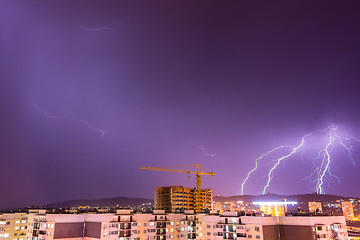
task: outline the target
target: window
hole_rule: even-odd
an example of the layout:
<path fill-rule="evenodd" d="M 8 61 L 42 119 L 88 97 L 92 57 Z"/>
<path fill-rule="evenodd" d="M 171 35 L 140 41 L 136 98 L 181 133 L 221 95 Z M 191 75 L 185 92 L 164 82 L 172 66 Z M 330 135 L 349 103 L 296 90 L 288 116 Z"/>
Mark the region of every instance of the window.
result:
<path fill-rule="evenodd" d="M 207 225 L 207 228 L 211 228 L 211 226 L 209 225 Z"/>
<path fill-rule="evenodd" d="M 256 239 L 260 239 L 260 236 L 258 235 L 256 235 Z"/>
<path fill-rule="evenodd" d="M 248 238 L 252 238 L 252 235 L 248 235 Z"/>
<path fill-rule="evenodd" d="M 207 232 L 207 235 L 210 236 L 212 234 L 209 232 Z"/>
<path fill-rule="evenodd" d="M 255 231 L 259 232 L 259 227 L 255 227 Z"/>

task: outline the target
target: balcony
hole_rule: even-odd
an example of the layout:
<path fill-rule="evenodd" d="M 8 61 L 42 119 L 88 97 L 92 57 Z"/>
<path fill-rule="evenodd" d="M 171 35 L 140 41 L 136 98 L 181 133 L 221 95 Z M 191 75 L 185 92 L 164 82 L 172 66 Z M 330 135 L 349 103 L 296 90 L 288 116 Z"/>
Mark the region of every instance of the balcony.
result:
<path fill-rule="evenodd" d="M 156 224 L 156 228 L 166 228 L 166 222 L 157 222 Z"/>
<path fill-rule="evenodd" d="M 166 233 L 166 229 L 158 229 L 156 232 L 157 235 L 165 235 Z"/>
<path fill-rule="evenodd" d="M 119 227 L 118 229 L 123 230 L 131 229 L 131 224 L 129 223 L 121 223 L 120 222 Z"/>
<path fill-rule="evenodd" d="M 188 239 L 196 239 L 196 233 L 190 233 L 192 234 L 188 234 Z"/>
<path fill-rule="evenodd" d="M 131 237 L 131 231 L 130 230 L 126 230 L 124 231 L 120 231 L 119 233 L 119 237 Z"/>
<path fill-rule="evenodd" d="M 236 231 L 236 226 L 234 225 L 224 225 L 223 227 L 223 231 L 226 232 L 230 232 L 235 233 Z"/>

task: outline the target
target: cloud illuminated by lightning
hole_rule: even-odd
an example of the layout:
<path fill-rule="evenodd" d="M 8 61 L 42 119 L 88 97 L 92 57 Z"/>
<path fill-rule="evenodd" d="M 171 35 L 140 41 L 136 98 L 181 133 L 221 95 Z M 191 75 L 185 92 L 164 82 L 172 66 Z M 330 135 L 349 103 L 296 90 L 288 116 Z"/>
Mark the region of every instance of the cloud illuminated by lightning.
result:
<path fill-rule="evenodd" d="M 93 126 L 88 122 L 82 119 L 72 117 L 68 115 L 65 115 L 57 116 L 49 114 L 49 113 L 40 107 L 35 103 L 32 101 L 31 100 L 32 105 L 38 110 L 44 114 L 47 118 L 54 119 L 63 119 L 80 123 L 86 126 L 90 129 L 98 133 L 103 137 L 107 132 L 107 131 L 102 129 L 98 129 Z"/>

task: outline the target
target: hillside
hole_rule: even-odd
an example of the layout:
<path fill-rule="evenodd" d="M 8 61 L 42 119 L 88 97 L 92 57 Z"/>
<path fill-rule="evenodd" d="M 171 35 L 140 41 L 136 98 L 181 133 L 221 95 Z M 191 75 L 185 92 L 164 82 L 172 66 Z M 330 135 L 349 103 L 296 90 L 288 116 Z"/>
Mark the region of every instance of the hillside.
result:
<path fill-rule="evenodd" d="M 149 199 L 141 198 L 116 197 L 115 197 L 113 198 L 89 199 L 80 199 L 63 201 L 49 204 L 48 204 L 43 207 L 50 208 L 64 208 L 68 207 L 85 206 L 93 206 L 110 207 L 114 207 L 118 205 L 121 207 L 130 206 L 130 207 L 140 205 L 144 203 L 149 203 L 153 204 L 153 200 Z"/>

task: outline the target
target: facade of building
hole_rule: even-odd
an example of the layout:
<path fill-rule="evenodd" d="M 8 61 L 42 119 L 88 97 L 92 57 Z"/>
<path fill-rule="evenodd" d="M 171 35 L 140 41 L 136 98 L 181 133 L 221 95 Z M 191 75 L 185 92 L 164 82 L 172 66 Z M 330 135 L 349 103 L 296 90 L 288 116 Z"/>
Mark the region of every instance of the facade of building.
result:
<path fill-rule="evenodd" d="M 222 202 L 213 202 L 213 210 L 215 210 L 221 212 L 223 211 L 223 206 Z"/>
<path fill-rule="evenodd" d="M 321 202 L 308 202 L 309 209 L 309 213 L 320 213 L 324 212 L 322 210 L 322 206 Z"/>
<path fill-rule="evenodd" d="M 97 214 L 93 213 L 79 214 L 47 214 L 43 211 L 28 214 L 26 240 L 63 240 L 67 239 L 80 240 L 162 240 L 170 239 L 179 240 L 197 239 L 202 240 L 221 240 L 225 239 L 238 240 L 258 239 L 263 240 L 311 240 L 315 239 L 326 240 L 348 240 L 348 235 L 344 216 L 319 216 L 269 217 L 241 216 L 236 212 L 225 212 L 221 215 L 213 213 L 205 214 L 197 214 L 190 210 L 180 213 L 167 213 L 163 210 L 156 210 L 152 213 L 133 213 L 129 210 L 118 210 L 117 213 L 109 213 Z M 15 240 L 9 236 L 3 240 Z"/>
<path fill-rule="evenodd" d="M 201 189 L 198 194 L 196 188 L 186 188 L 182 186 L 172 186 L 168 187 L 159 187 L 155 189 L 154 198 L 154 205 L 155 209 L 160 210 L 164 210 L 167 212 L 175 212 L 183 210 L 196 210 L 198 205 L 200 209 L 212 210 L 212 202 L 213 197 L 211 189 Z"/>
<path fill-rule="evenodd" d="M 26 240 L 27 226 L 27 213 L 6 213 L 4 214 L 0 214 L 0 239 L 22 240 Z"/>
<path fill-rule="evenodd" d="M 345 201 L 341 202 L 341 204 L 343 213 L 343 217 L 344 216 L 346 221 L 350 221 L 354 220 L 354 213 L 353 209 L 352 202 L 348 201 Z"/>
<path fill-rule="evenodd" d="M 260 211 L 264 213 L 265 215 L 274 216 L 285 216 L 285 209 L 284 205 L 274 204 L 270 204 L 272 203 L 267 204 L 263 203 L 265 204 L 260 204 Z"/>

